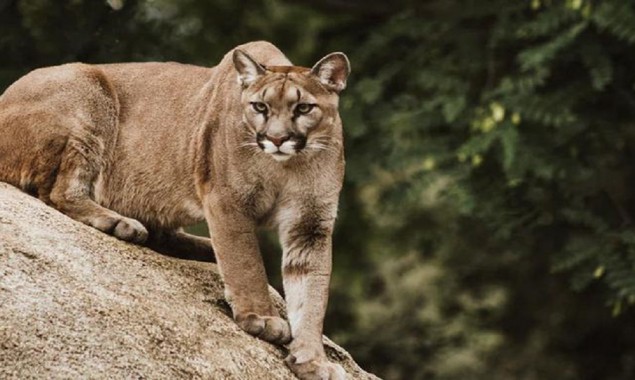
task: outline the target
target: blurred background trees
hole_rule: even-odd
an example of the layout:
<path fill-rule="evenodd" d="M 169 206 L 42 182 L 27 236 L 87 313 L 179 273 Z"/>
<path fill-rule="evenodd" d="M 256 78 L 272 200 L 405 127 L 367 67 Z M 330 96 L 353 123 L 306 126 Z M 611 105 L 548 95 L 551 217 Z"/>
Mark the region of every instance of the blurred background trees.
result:
<path fill-rule="evenodd" d="M 0 91 L 32 68 L 74 61 L 101 62 L 172 60 L 210 66 L 236 44 L 263 38 L 276 44 L 296 63 L 308 66 L 330 51 L 346 51 L 354 68 L 341 104 L 346 133 L 347 173 L 335 243 L 335 267 L 326 333 L 345 346 L 364 367 L 387 379 L 635 379 L 635 268 L 635 48 L 635 2 L 628 0 L 488 0 L 300 1 L 160 0 L 94 1 L 0 0 Z M 276 276 L 279 252 L 271 236 L 262 237 L 272 276 Z"/>

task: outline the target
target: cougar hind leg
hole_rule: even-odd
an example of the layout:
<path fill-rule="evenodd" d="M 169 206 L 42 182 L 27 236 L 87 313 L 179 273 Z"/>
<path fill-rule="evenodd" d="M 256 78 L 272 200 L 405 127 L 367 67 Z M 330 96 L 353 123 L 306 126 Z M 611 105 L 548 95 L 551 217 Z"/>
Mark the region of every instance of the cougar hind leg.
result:
<path fill-rule="evenodd" d="M 148 233 L 145 227 L 136 220 L 125 217 L 112 210 L 100 206 L 95 200 L 95 182 L 101 172 L 107 171 L 111 163 L 118 135 L 119 103 L 117 95 L 105 74 L 97 68 L 81 64 L 71 64 L 37 70 L 26 75 L 11 86 L 0 97 L 0 180 L 10 183 L 30 193 L 75 219 L 124 240 L 139 243 L 146 240 Z"/>
<path fill-rule="evenodd" d="M 58 209 L 73 218 L 123 240 L 141 244 L 147 239 L 148 231 L 139 221 L 121 215 L 98 204 L 95 200 L 95 183 L 99 175 L 111 165 L 118 133 L 119 104 L 117 95 L 104 73 L 95 68 L 79 64 L 73 70 L 74 77 L 73 84 L 76 88 L 69 96 L 75 99 L 74 111 L 65 120 L 70 128 L 66 145 L 62 155 L 56 179 L 50 194 L 50 200 Z M 127 194 L 121 194 L 124 198 Z"/>
<path fill-rule="evenodd" d="M 144 226 L 136 220 L 124 217 L 115 212 L 99 205 L 93 200 L 94 182 L 104 165 L 103 139 L 88 132 L 86 128 L 68 128 L 77 121 L 54 114 L 25 112 L 15 117 L 7 118 L 6 113 L 0 116 L 0 130 L 3 138 L 0 138 L 0 180 L 18 187 L 73 218 L 123 240 L 141 243 L 147 238 L 147 232 Z"/>
<path fill-rule="evenodd" d="M 102 159 L 100 153 L 84 141 L 71 137 L 63 154 L 57 177 L 50 194 L 50 199 L 55 207 L 72 218 L 94 227 L 99 230 L 112 235 L 122 240 L 138 243 L 144 242 L 148 235 L 146 228 L 137 220 L 125 217 L 96 203 L 93 199 L 94 183 L 101 169 L 101 163 Z"/>

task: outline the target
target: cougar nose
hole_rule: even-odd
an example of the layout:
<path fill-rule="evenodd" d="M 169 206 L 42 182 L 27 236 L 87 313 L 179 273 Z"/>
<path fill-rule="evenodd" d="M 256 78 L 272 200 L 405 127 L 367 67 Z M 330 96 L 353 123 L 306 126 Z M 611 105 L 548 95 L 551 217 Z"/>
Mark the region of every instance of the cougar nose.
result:
<path fill-rule="evenodd" d="M 290 139 L 290 137 L 289 135 L 285 135 L 277 136 L 266 135 L 266 138 L 273 143 L 276 147 L 280 147 L 284 142 Z"/>

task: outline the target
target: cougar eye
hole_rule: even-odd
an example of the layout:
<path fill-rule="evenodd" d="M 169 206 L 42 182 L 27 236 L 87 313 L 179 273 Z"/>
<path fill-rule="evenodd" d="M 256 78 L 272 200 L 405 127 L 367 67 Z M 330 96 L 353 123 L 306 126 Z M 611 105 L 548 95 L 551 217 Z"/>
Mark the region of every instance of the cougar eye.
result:
<path fill-rule="evenodd" d="M 295 112 L 299 114 L 306 114 L 308 113 L 314 108 L 315 104 L 301 103 L 299 103 L 295 108 Z"/>
<path fill-rule="evenodd" d="M 265 114 L 266 112 L 267 114 L 268 109 L 265 103 L 259 102 L 251 102 L 252 107 L 256 112 Z"/>

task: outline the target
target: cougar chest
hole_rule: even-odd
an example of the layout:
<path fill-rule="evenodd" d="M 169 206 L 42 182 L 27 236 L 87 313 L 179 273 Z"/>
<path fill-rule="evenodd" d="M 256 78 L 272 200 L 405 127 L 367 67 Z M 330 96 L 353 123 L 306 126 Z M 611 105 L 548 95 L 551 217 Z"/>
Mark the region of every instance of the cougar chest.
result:
<path fill-rule="evenodd" d="M 252 182 L 249 190 L 245 192 L 245 203 L 252 212 L 251 214 L 259 225 L 270 228 L 275 227 L 279 222 L 279 215 L 292 205 L 302 202 L 300 193 L 305 192 L 298 189 L 302 187 L 298 182 L 297 174 L 292 171 L 286 170 L 278 170 L 274 173 L 269 172 L 258 180 Z"/>

